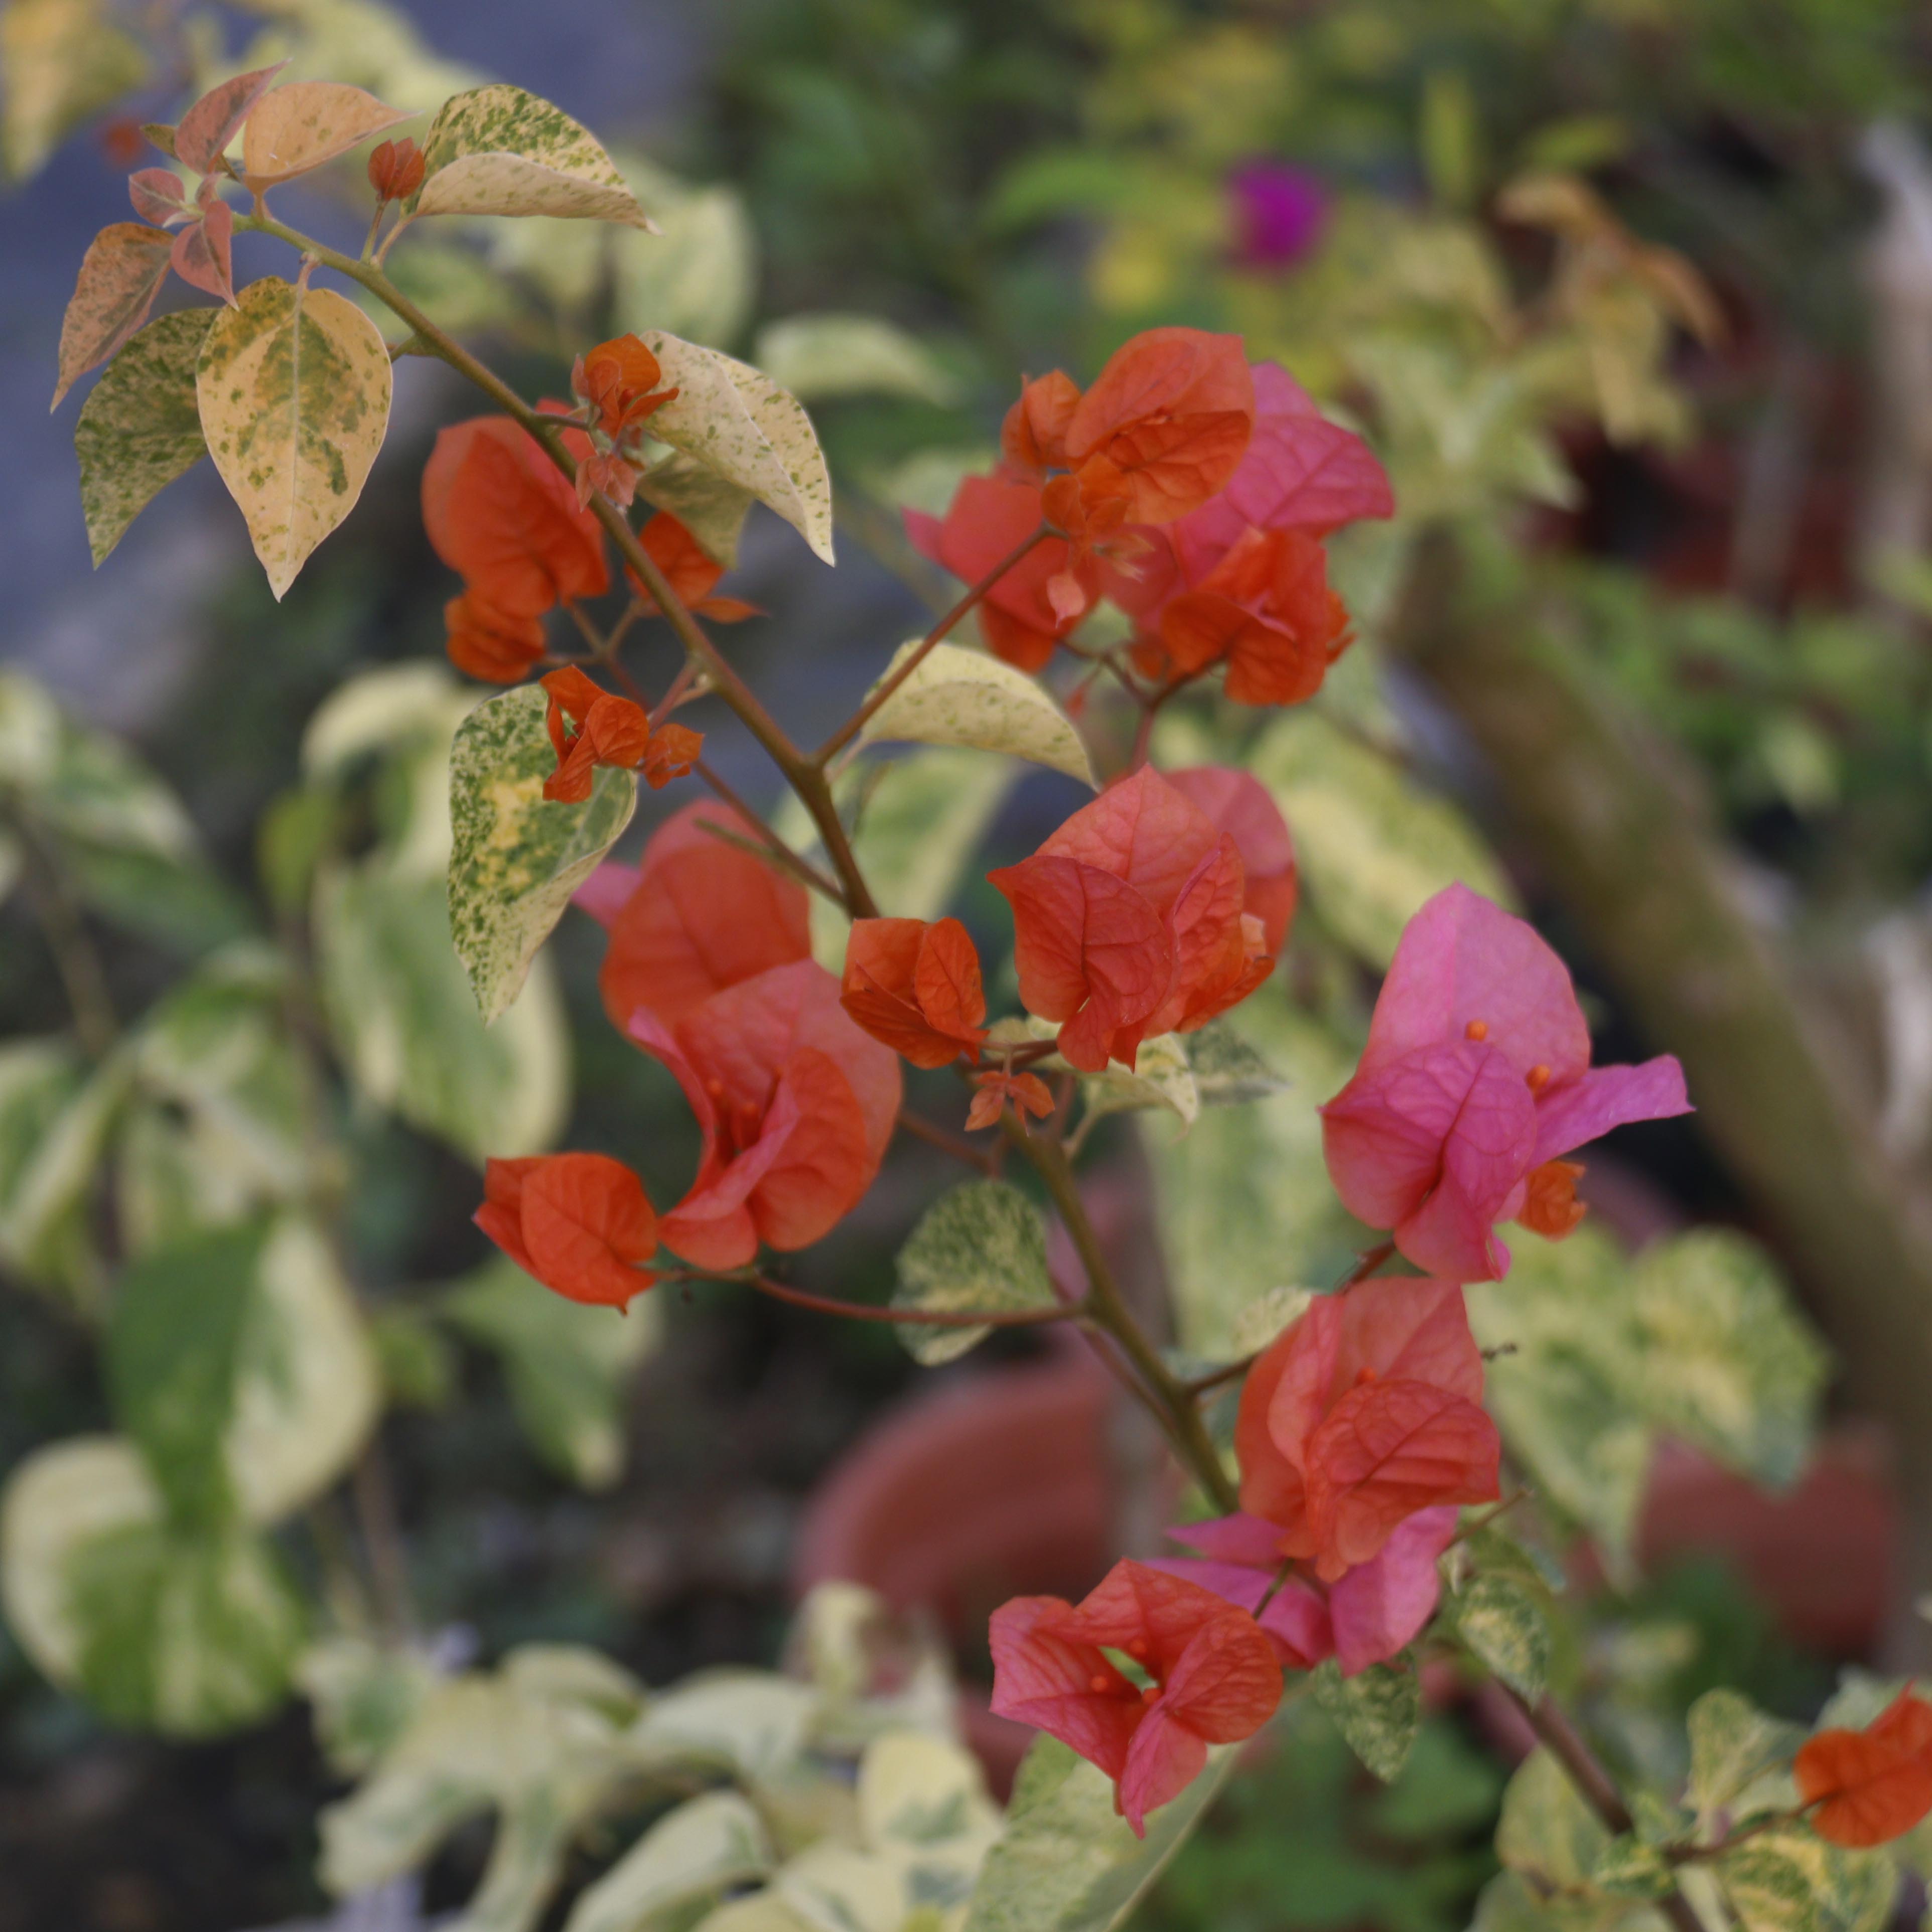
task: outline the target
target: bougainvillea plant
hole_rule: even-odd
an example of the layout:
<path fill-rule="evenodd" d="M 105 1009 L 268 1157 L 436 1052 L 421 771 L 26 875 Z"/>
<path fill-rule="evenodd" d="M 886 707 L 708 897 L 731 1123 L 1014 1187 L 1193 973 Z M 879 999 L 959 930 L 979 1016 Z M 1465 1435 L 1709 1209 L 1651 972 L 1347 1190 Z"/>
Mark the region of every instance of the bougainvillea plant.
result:
<path fill-rule="evenodd" d="M 1276 1298 L 1226 1360 L 1178 1360 L 1129 1305 L 1074 1171 L 1094 1120 L 1184 1076 L 1198 1094 L 1225 1024 L 1275 974 L 1298 910 L 1294 832 L 1271 790 L 1238 764 L 1157 758 L 1166 724 L 1192 705 L 1274 712 L 1314 699 L 1353 640 L 1352 616 L 1330 580 L 1330 538 L 1397 507 L 1370 446 L 1233 335 L 1162 326 L 1130 337 L 1085 385 L 1058 370 L 1018 384 L 990 471 L 961 481 L 944 514 L 908 514 L 910 542 L 962 582 L 958 599 L 818 746 L 796 742 L 707 626 L 757 614 L 718 589 L 750 505 L 763 502 L 831 561 L 831 484 L 805 410 L 759 369 L 658 329 L 582 346 L 562 398 L 521 397 L 390 278 L 390 251 L 434 215 L 557 218 L 650 226 L 596 140 L 548 104 L 502 85 L 455 94 L 418 140 L 391 133 L 367 159 L 374 214 L 359 256 L 328 248 L 278 219 L 266 197 L 402 119 L 359 89 L 260 70 L 224 82 L 151 139 L 170 161 L 133 176 L 134 212 L 89 247 L 62 333 L 56 397 L 106 364 L 82 412 L 83 498 L 97 554 L 204 448 L 238 504 L 277 596 L 352 509 L 382 443 L 398 356 L 438 357 L 479 390 L 489 411 L 442 431 L 422 479 L 429 541 L 460 583 L 446 609 L 450 662 L 497 691 L 454 724 L 448 924 L 483 1018 L 506 1024 L 545 938 L 573 901 L 607 930 L 600 987 L 615 1039 L 669 1071 L 700 1130 L 700 1161 L 680 1198 L 657 1204 L 629 1166 L 600 1152 L 488 1159 L 476 1222 L 520 1271 L 518 1294 L 623 1310 L 664 1284 L 722 1282 L 851 1318 L 894 1322 L 936 1360 L 996 1328 L 1060 1324 L 1080 1334 L 1160 1426 L 1179 1507 L 1171 1548 L 1120 1561 L 1079 1601 L 1021 1597 L 992 1617 L 992 1708 L 1043 1732 L 1003 1828 L 960 1763 L 863 1754 L 850 1867 L 778 1865 L 764 1836 L 808 1720 L 759 1759 L 736 1718 L 671 1719 L 579 1660 L 519 1654 L 464 1690 L 578 1777 L 486 1922 L 533 1924 L 577 1831 L 642 1769 L 704 1761 L 704 1736 L 751 1795 L 693 1798 L 744 1837 L 694 1859 L 648 1834 L 632 1856 L 698 1870 L 682 1892 L 592 1888 L 570 1922 L 632 1928 L 772 1878 L 766 1925 L 824 1923 L 803 1901 L 841 1900 L 842 1923 L 1040 1926 L 1113 1922 L 1286 1694 L 1310 1688 L 1372 1770 L 1398 1768 L 1415 1728 L 1424 1645 L 1491 1677 L 1538 1744 L 1505 1807 L 1506 1889 L 1485 1895 L 1497 1923 L 1796 1925 L 1766 1898 L 1853 1899 L 1831 1924 L 1864 1926 L 1874 1889 L 1852 1854 L 1899 1838 L 1932 1811 L 1932 1708 L 1912 1692 L 1802 1743 L 1725 1692 L 1692 1712 L 1686 1796 L 1628 1795 L 1550 1690 L 1552 1590 L 1498 1520 L 1516 1505 L 1469 1295 L 1509 1280 L 1502 1223 L 1552 1244 L 1578 1226 L 1576 1150 L 1615 1126 L 1688 1111 L 1676 1061 L 1598 1068 L 1568 969 L 1528 923 L 1464 884 L 1447 883 L 1408 919 L 1352 1073 L 1310 1095 L 1335 1194 L 1377 1240 L 1325 1292 Z M 855 826 L 854 760 L 880 742 L 1022 758 L 1077 776 L 1095 790 L 1029 854 L 986 875 L 1011 914 L 1007 930 L 907 911 L 870 876 Z M 779 1258 L 821 1240 L 861 1202 L 902 1125 L 956 1154 L 975 1176 L 930 1209 L 890 1307 L 815 1295 L 786 1282 Z M 338 1816 L 325 1862 L 346 1888 L 388 1868 L 353 1836 L 443 1748 L 430 1697 L 364 1792 Z M 792 796 L 795 836 L 752 810 L 704 756 L 724 713 L 761 746 Z M 948 1804 L 946 1892 L 916 1892 L 892 1778 L 928 1777 Z M 1098 784 L 1075 714 L 1099 682 L 1131 710 L 1131 741 Z M 685 661 L 663 689 L 646 689 L 624 662 L 626 637 L 641 621 L 668 624 Z M 675 800 L 632 866 L 610 861 L 642 778 Z M 287 244 L 294 274 L 232 286 L 236 233 Z M 902 1065 L 956 1076 L 946 1119 L 908 1112 Z M 320 770 L 380 731 L 338 715 L 311 749 Z M 1057 1861 L 1114 1906 L 1083 1918 L 1040 1874 Z M 1080 1280 L 1048 1276 L 1040 1199 L 1069 1235 Z M 147 320 L 170 274 L 219 301 Z M 458 1805 L 520 1803 L 498 1766 Z M 174 1478 L 166 1507 L 201 1508 Z"/>

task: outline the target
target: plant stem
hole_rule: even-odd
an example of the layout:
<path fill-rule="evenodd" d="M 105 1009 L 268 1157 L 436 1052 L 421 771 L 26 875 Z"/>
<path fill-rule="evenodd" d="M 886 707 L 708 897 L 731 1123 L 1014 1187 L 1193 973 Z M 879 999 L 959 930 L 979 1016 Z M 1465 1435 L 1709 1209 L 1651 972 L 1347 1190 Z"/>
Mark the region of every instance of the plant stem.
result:
<path fill-rule="evenodd" d="M 692 771 L 743 822 L 754 838 L 742 841 L 713 822 L 700 821 L 701 828 L 731 843 L 746 844 L 796 876 L 800 882 L 842 908 L 846 899 L 838 885 L 800 855 L 792 850 L 719 774 L 704 760 L 694 760 Z"/>
<path fill-rule="evenodd" d="M 1634 1830 L 1634 1820 L 1612 1778 L 1565 1713 L 1546 1695 L 1533 1705 L 1505 1684 L 1501 1687 L 1527 1721 L 1539 1741 L 1561 1766 L 1576 1790 L 1612 1835 L 1623 1836 Z M 1674 1889 L 1657 1904 L 1678 1932 L 1706 1932 L 1702 1922 L 1682 1893 Z"/>
<path fill-rule="evenodd" d="M 995 1172 L 995 1163 L 991 1154 L 976 1147 L 964 1138 L 902 1107 L 897 1118 L 899 1126 L 956 1159 L 990 1176 Z"/>
<path fill-rule="evenodd" d="M 82 1050 L 93 1060 L 100 1060 L 111 1050 L 119 1033 L 119 1023 L 100 960 L 68 883 L 33 828 L 16 818 L 11 826 L 22 855 L 22 880 L 26 895 L 53 958 Z"/>
<path fill-rule="evenodd" d="M 1090 1312 L 1086 1304 L 994 1311 L 928 1310 L 854 1303 L 796 1288 L 754 1272 L 746 1274 L 707 1278 L 742 1282 L 768 1297 L 818 1312 L 847 1318 L 911 1326 L 964 1328 L 1034 1326 L 1083 1318 Z"/>
<path fill-rule="evenodd" d="M 909 656 L 872 691 L 853 716 L 824 742 L 812 755 L 812 764 L 822 770 L 848 744 L 914 673 L 928 654 L 974 608 L 997 583 L 1052 532 L 1043 523 L 974 585 L 935 623 Z"/>
<path fill-rule="evenodd" d="M 1000 1122 L 1011 1144 L 1036 1168 L 1064 1222 L 1088 1277 L 1090 1291 L 1083 1308 L 1089 1322 L 1114 1340 L 1160 1412 L 1164 1427 L 1183 1460 L 1222 1511 L 1232 1514 L 1238 1507 L 1238 1497 L 1184 1382 L 1173 1375 L 1137 1323 L 1125 1301 L 1078 1192 L 1074 1177 L 1058 1141 L 1043 1134 L 1028 1135 L 1008 1114 Z"/>
<path fill-rule="evenodd" d="M 706 634 L 640 543 L 622 513 L 601 492 L 592 492 L 589 506 L 639 581 L 718 692 L 766 752 L 809 812 L 838 878 L 846 909 L 855 917 L 876 916 L 878 910 L 854 856 L 823 770 L 795 746 Z M 563 442 L 560 421 L 536 411 L 489 368 L 442 329 L 376 268 L 318 243 L 266 214 L 238 217 L 236 226 L 273 236 L 370 290 L 419 337 L 425 347 L 472 382 L 530 434 L 566 477 L 575 478 L 576 464 Z"/>

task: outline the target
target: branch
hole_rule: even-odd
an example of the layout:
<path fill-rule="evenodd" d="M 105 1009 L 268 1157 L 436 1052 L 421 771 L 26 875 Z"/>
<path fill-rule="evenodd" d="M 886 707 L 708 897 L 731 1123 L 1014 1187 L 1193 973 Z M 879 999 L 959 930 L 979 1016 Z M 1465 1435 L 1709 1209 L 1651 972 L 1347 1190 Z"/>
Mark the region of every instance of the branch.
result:
<path fill-rule="evenodd" d="M 664 1277 L 671 1280 L 704 1279 L 740 1282 L 770 1298 L 818 1312 L 848 1318 L 902 1325 L 951 1328 L 1009 1328 L 1034 1326 L 1083 1319 L 1088 1312 L 1085 1304 L 994 1311 L 928 1310 L 855 1303 L 797 1288 L 754 1271 L 740 1275 L 714 1276 L 674 1275 Z"/>
<path fill-rule="evenodd" d="M 997 1172 L 998 1164 L 991 1153 L 980 1149 L 966 1138 L 902 1107 L 897 1118 L 900 1127 L 957 1160 L 991 1177 Z"/>
<path fill-rule="evenodd" d="M 99 1061 L 111 1050 L 119 1034 L 119 1023 L 102 963 L 67 880 L 32 827 L 16 818 L 11 826 L 22 856 L 22 884 L 61 979 L 80 1044 L 89 1058 Z"/>
<path fill-rule="evenodd" d="M 1044 522 L 960 598 L 928 632 L 908 658 L 872 691 L 851 717 L 825 741 L 812 756 L 812 764 L 822 769 L 854 738 L 917 669 L 929 653 L 975 608 L 1000 578 L 1052 533 Z"/>
<path fill-rule="evenodd" d="M 640 544 L 626 518 L 601 491 L 592 491 L 589 506 L 620 553 L 717 692 L 765 750 L 809 812 L 839 879 L 846 908 L 854 917 L 876 916 L 878 910 L 856 863 L 822 770 L 796 746 L 721 652 Z M 322 244 L 266 214 L 236 217 L 236 226 L 273 236 L 369 290 L 416 332 L 426 349 L 471 381 L 538 442 L 564 475 L 574 479 L 577 465 L 562 440 L 562 424 L 532 408 L 494 371 L 437 326 L 379 269 Z"/>
<path fill-rule="evenodd" d="M 1045 1134 L 1027 1134 L 1008 1112 L 1000 1123 L 1010 1144 L 1034 1166 L 1052 1199 L 1088 1274 L 1090 1291 L 1083 1307 L 1088 1321 L 1114 1339 L 1139 1378 L 1179 1458 L 1223 1511 L 1232 1514 L 1238 1508 L 1238 1497 L 1184 1383 L 1172 1374 L 1129 1310 L 1079 1194 L 1071 1168 L 1058 1141 Z"/>

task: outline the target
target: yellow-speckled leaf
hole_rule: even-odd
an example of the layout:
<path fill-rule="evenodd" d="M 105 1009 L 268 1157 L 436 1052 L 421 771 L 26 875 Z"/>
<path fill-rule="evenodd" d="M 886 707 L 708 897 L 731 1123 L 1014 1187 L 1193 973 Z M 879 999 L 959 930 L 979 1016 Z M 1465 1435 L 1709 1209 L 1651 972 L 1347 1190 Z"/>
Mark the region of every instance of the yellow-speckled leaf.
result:
<path fill-rule="evenodd" d="M 252 109 L 244 128 L 242 167 L 245 180 L 255 192 L 312 170 L 345 152 L 360 142 L 410 117 L 411 110 L 391 107 L 362 88 L 332 81 L 298 81 L 271 91 Z"/>
<path fill-rule="evenodd" d="M 959 400 L 958 380 L 926 344 L 902 328 L 880 317 L 832 312 L 796 316 L 769 323 L 758 334 L 754 353 L 757 364 L 792 393 L 808 399 L 867 394 L 898 395 L 945 406 Z"/>
<path fill-rule="evenodd" d="M 142 325 L 168 271 L 172 238 L 164 230 L 136 223 L 118 223 L 101 230 L 86 250 L 62 323 L 58 355 L 58 380 L 50 409 L 56 409 L 78 377 L 112 356 Z"/>
<path fill-rule="evenodd" d="M 242 290 L 237 308 L 220 316 L 202 345 L 196 376 L 201 423 L 214 464 L 247 520 L 251 541 L 279 601 L 316 546 L 343 520 L 356 502 L 387 430 L 392 388 L 391 362 L 380 334 L 367 316 L 340 296 L 267 277 Z"/>
<path fill-rule="evenodd" d="M 544 216 L 607 220 L 648 230 L 653 226 L 602 146 L 578 122 L 549 102 L 513 86 L 495 83 L 455 95 L 440 109 L 423 144 L 427 177 L 412 208 L 417 214 Z"/>
<path fill-rule="evenodd" d="M 0 155 L 8 174 L 17 181 L 35 172 L 68 131 L 142 82 L 148 73 L 148 59 L 139 44 L 109 17 L 101 0 L 14 0 L 0 11 L 0 74 L 4 74 L 4 106 L 0 108 Z"/>
<path fill-rule="evenodd" d="M 652 414 L 650 434 L 692 457 L 764 502 L 796 529 L 823 562 L 833 562 L 832 491 L 824 457 L 809 417 L 797 400 L 762 372 L 719 352 L 684 340 L 659 328 L 640 332 L 660 363 L 664 384 L 677 387 L 679 395 Z"/>
<path fill-rule="evenodd" d="M 80 492 L 93 561 L 97 566 L 111 553 L 133 520 L 160 490 L 207 453 L 198 410 L 195 375 L 200 351 L 217 311 L 195 308 L 161 316 L 131 337 L 86 399 L 76 422 L 74 441 L 80 470 Z"/>
<path fill-rule="evenodd" d="M 452 933 L 486 1024 L 505 1012 L 524 985 L 532 958 L 580 884 L 628 825 L 635 806 L 637 784 L 632 772 L 608 768 L 598 770 L 590 799 L 580 805 L 545 801 L 542 787 L 557 761 L 545 727 L 548 698 L 540 686 L 526 686 L 489 698 L 470 714 L 456 734 L 450 761 L 450 806 L 453 842 L 448 873 Z"/>
<path fill-rule="evenodd" d="M 860 735 L 860 742 L 900 740 L 1006 753 L 1055 769 L 1092 786 L 1096 784 L 1088 752 L 1070 719 L 1034 679 L 1000 660 L 960 646 L 943 643 L 934 646 L 912 674 L 870 718 Z M 900 647 L 885 674 L 888 678 L 918 646 L 910 642 Z"/>

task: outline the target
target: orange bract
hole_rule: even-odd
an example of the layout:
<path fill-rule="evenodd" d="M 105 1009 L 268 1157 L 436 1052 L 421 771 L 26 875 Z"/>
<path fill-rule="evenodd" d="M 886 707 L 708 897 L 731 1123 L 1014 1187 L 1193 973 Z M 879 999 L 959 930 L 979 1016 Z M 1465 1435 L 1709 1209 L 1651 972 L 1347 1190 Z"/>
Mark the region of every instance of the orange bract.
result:
<path fill-rule="evenodd" d="M 548 674 L 541 681 L 550 699 L 546 725 L 560 764 L 543 787 L 544 798 L 554 802 L 582 802 L 590 796 L 597 765 L 632 769 L 644 760 L 652 736 L 649 717 L 636 703 L 604 691 L 576 666 L 570 666 Z M 578 728 L 574 735 L 566 733 L 563 721 L 568 717 Z"/>
<path fill-rule="evenodd" d="M 1810 1822 L 1820 1836 L 1836 1844 L 1855 1848 L 1870 1847 L 1900 1837 L 1932 1811 L 1932 1707 L 1907 1688 L 1864 1732 L 1832 1728 L 1818 1732 L 1798 1750 L 1792 1768 L 1801 1795 L 1811 1810 Z"/>
<path fill-rule="evenodd" d="M 1010 1104 L 1022 1120 L 1028 1114 L 1043 1120 L 1052 1112 L 1054 1104 L 1052 1091 L 1039 1076 L 1028 1072 L 1010 1072 L 997 1068 L 974 1076 L 976 1090 L 964 1123 L 968 1132 L 996 1126 L 1004 1106 Z"/>
<path fill-rule="evenodd" d="M 538 616 L 512 616 L 498 610 L 472 590 L 446 604 L 446 650 L 452 662 L 465 674 L 485 681 L 506 685 L 518 682 L 546 652 L 544 627 Z"/>
<path fill-rule="evenodd" d="M 662 370 L 655 353 L 635 334 L 628 334 L 599 344 L 576 359 L 572 374 L 572 391 L 596 410 L 598 427 L 609 436 L 620 438 L 680 392 L 676 387 L 662 391 L 656 388 Z"/>
<path fill-rule="evenodd" d="M 1083 494 L 1094 500 L 1113 494 L 1126 500 L 1130 521 L 1150 525 L 1170 522 L 1203 504 L 1232 478 L 1248 447 L 1256 417 L 1255 386 L 1238 337 L 1172 326 L 1143 332 L 1117 350 L 1073 412 L 1064 432 L 1066 458 L 1082 473 Z"/>
<path fill-rule="evenodd" d="M 471 419 L 440 431 L 422 480 L 422 505 L 426 530 L 437 555 L 498 611 L 518 619 L 541 615 L 559 602 L 597 596 L 608 588 L 610 579 L 600 526 L 575 501 L 572 486 L 534 440 L 508 417 L 492 416 Z"/>
<path fill-rule="evenodd" d="M 856 1023 L 916 1066 L 932 1069 L 975 1052 L 985 1037 L 986 1006 L 977 952 L 962 922 L 950 917 L 932 924 L 912 919 L 874 918 L 855 921 L 848 940 L 841 1002 Z"/>
<path fill-rule="evenodd" d="M 588 1153 L 489 1161 L 485 1169 L 486 1202 L 474 1216 L 478 1226 L 517 1264 L 553 1290 L 574 1300 L 622 1306 L 657 1278 L 635 1265 L 649 1259 L 658 1246 L 656 1218 L 639 1177 L 614 1159 Z"/>
<path fill-rule="evenodd" d="M 712 596 L 710 593 L 723 573 L 722 566 L 710 557 L 682 520 L 667 512 L 659 512 L 639 532 L 639 544 L 663 572 L 674 592 L 688 608 L 716 621 L 734 622 L 764 614 L 758 608 L 736 598 Z M 633 572 L 626 572 L 631 584 L 646 614 L 656 614 L 658 605 Z"/>
<path fill-rule="evenodd" d="M 370 152 L 368 164 L 368 178 L 380 202 L 406 200 L 415 194 L 423 182 L 425 158 L 412 139 L 385 140 Z"/>
<path fill-rule="evenodd" d="M 1078 386 L 1062 371 L 1054 370 L 1046 376 L 1024 382 L 1020 398 L 1010 408 L 1003 424 L 1000 446 L 1006 469 L 1020 480 L 1039 481 L 1046 471 L 1067 466 L 1066 434 L 1082 397 Z"/>

